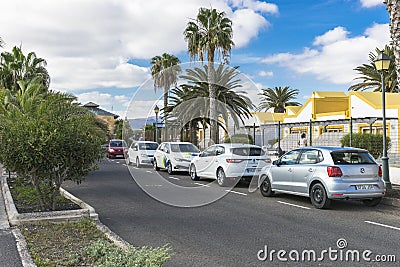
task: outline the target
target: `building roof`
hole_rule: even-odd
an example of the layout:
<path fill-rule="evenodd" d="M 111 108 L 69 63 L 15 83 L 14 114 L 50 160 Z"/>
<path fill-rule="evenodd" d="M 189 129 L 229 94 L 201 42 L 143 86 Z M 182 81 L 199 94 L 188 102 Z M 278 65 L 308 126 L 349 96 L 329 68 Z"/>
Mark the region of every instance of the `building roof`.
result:
<path fill-rule="evenodd" d="M 382 106 L 382 92 L 350 92 L 349 95 L 354 95 L 358 97 L 363 100 L 371 106 L 377 109 L 381 108 Z M 386 103 L 386 107 L 399 107 L 400 105 L 400 94 L 398 93 L 386 93 L 385 101 Z"/>
<path fill-rule="evenodd" d="M 345 98 L 348 96 L 343 92 L 313 92 L 311 98 Z"/>
<path fill-rule="evenodd" d="M 82 106 L 88 109 L 88 110 L 96 115 L 100 116 L 113 117 L 116 119 L 120 116 L 108 111 L 101 109 L 98 104 L 91 102 L 89 102 L 86 104 Z"/>

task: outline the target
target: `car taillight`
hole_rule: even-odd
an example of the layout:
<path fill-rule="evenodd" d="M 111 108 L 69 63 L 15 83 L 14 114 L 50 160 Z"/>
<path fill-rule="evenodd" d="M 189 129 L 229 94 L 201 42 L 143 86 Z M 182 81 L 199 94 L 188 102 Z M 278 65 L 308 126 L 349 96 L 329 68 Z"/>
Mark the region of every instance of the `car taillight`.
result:
<path fill-rule="evenodd" d="M 341 169 L 339 167 L 335 166 L 328 166 L 327 168 L 328 176 L 331 177 L 341 177 L 343 175 Z"/>
<path fill-rule="evenodd" d="M 382 177 L 382 168 L 380 165 L 378 171 L 378 176 L 381 177 Z"/>
<path fill-rule="evenodd" d="M 244 161 L 240 159 L 239 159 L 226 159 L 226 162 L 229 163 L 240 163 Z"/>

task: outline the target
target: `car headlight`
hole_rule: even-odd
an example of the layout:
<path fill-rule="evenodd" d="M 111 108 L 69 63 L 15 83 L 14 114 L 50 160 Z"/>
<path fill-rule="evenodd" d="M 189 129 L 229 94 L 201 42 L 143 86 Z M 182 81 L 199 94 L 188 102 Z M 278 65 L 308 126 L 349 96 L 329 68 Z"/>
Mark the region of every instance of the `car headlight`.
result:
<path fill-rule="evenodd" d="M 139 154 L 143 157 L 147 157 L 148 155 L 145 153 L 144 153 Z"/>
<path fill-rule="evenodd" d="M 184 161 L 184 159 L 180 158 L 175 158 L 174 157 L 175 161 L 180 162 Z"/>
<path fill-rule="evenodd" d="M 114 152 L 115 150 L 111 148 L 110 147 L 109 152 Z"/>

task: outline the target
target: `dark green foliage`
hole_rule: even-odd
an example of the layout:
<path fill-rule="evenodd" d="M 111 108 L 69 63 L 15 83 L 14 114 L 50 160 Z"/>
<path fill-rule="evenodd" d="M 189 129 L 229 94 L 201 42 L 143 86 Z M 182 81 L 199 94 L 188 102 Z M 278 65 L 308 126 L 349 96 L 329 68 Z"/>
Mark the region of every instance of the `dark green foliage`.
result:
<path fill-rule="evenodd" d="M 225 143 L 240 143 L 249 144 L 253 144 L 253 137 L 251 135 L 245 134 L 238 134 L 231 136 L 225 139 Z"/>
<path fill-rule="evenodd" d="M 376 159 L 380 157 L 382 155 L 383 145 L 383 136 L 380 134 L 371 134 L 363 133 L 365 134 L 357 133 L 353 133 L 352 135 L 351 146 L 368 150 L 372 156 Z M 342 145 L 343 146 L 350 146 L 350 134 L 346 134 L 340 141 Z M 387 149 L 389 150 L 391 146 L 391 141 L 389 137 L 386 138 L 387 145 Z"/>

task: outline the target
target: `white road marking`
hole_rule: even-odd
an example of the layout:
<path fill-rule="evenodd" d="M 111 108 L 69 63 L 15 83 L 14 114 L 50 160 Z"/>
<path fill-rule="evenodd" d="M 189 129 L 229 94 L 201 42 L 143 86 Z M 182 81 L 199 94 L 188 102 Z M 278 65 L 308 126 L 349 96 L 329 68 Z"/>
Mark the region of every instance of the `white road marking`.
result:
<path fill-rule="evenodd" d="M 224 190 L 231 193 L 233 193 L 241 195 L 245 195 L 245 196 L 248 194 L 244 193 L 243 193 L 231 190 Z"/>
<path fill-rule="evenodd" d="M 287 205 L 296 207 L 304 209 L 308 209 L 308 210 L 311 208 L 307 207 L 298 205 L 285 202 L 281 201 L 276 201 L 279 203 Z"/>
<path fill-rule="evenodd" d="M 168 177 L 169 179 L 180 180 L 180 178 L 177 178 L 175 177 L 170 176 Z"/>
<path fill-rule="evenodd" d="M 145 171 L 148 173 L 154 173 L 151 171 Z"/>
<path fill-rule="evenodd" d="M 192 184 L 194 184 L 206 187 L 211 187 L 209 185 L 195 182 Z"/>
<path fill-rule="evenodd" d="M 155 184 L 153 185 L 144 185 L 147 187 L 162 187 L 162 185 Z"/>
<path fill-rule="evenodd" d="M 396 230 L 399 230 L 400 232 L 400 228 L 388 225 L 383 224 L 370 221 L 365 221 L 365 223 L 371 224 L 384 227 Z"/>

